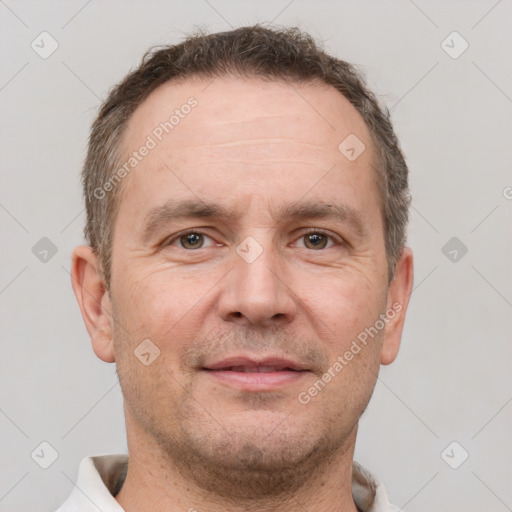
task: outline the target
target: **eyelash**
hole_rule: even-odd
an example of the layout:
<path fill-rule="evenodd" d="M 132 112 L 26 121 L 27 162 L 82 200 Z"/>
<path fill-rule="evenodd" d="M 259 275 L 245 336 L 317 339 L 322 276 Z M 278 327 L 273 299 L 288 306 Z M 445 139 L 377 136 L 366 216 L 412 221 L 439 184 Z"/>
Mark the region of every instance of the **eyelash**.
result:
<path fill-rule="evenodd" d="M 170 239 L 165 240 L 162 245 L 163 247 L 170 246 L 181 238 L 186 236 L 190 234 L 195 234 L 204 236 L 209 238 L 213 240 L 213 238 L 208 235 L 200 230 L 196 230 L 192 229 L 178 233 Z M 297 240 L 307 235 L 316 234 L 320 234 L 325 236 L 335 243 L 333 245 L 344 245 L 345 241 L 339 240 L 327 231 L 320 228 L 315 229 L 311 229 L 302 233 L 297 239 Z M 203 247 L 196 249 L 187 249 L 183 247 L 179 247 L 179 248 L 189 252 L 194 252 L 203 249 Z M 328 247 L 323 249 L 319 249 L 317 252 L 325 251 L 327 248 L 331 248 L 333 247 Z M 309 249 L 313 251 L 315 249 Z"/>

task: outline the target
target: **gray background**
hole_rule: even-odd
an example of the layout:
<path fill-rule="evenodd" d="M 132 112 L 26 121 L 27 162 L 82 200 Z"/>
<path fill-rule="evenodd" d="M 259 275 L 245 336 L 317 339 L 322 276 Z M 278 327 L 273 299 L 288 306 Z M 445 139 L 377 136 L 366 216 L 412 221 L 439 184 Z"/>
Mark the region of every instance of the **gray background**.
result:
<path fill-rule="evenodd" d="M 373 399 L 361 422 L 355 458 L 384 481 L 393 503 L 407 511 L 512 511 L 512 386 L 510 328 L 512 302 L 511 197 L 512 70 L 511 1 L 314 1 L 248 1 L 194 0 L 187 2 L 98 1 L 35 2 L 0 0 L 1 68 L 0 72 L 1 146 L 0 224 L 2 231 L 2 263 L 0 267 L 2 354 L 0 361 L 0 509 L 4 511 L 53 510 L 70 494 L 82 456 L 126 451 L 121 391 L 113 367 L 95 358 L 70 285 L 70 251 L 81 242 L 84 217 L 79 178 L 89 126 L 108 89 L 136 65 L 149 45 L 177 41 L 198 25 L 214 31 L 262 21 L 299 26 L 325 42 L 326 48 L 341 58 L 363 66 L 372 85 L 390 109 L 410 167 L 413 202 L 408 240 L 415 253 L 415 286 L 398 361 L 382 370 Z M 58 452 L 58 459 L 45 471 L 30 456 L 44 440 Z M 46 30 L 60 45 L 46 60 L 30 47 Z M 57 248 L 56 255 L 44 252 L 46 236 Z M 458 31 L 470 47 L 459 56 L 465 42 L 451 32 Z"/>

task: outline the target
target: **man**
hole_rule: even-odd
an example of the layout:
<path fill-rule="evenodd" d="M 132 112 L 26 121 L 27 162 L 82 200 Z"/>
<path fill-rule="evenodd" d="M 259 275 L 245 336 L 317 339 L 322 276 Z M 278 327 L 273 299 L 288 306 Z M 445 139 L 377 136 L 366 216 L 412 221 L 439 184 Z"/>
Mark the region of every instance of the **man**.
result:
<path fill-rule="evenodd" d="M 380 364 L 391 364 L 397 354 L 413 279 L 412 252 L 404 246 L 409 202 L 407 168 L 389 120 L 353 67 L 322 52 L 309 37 L 296 30 L 273 30 L 255 26 L 212 35 L 199 35 L 153 52 L 110 93 L 93 126 L 83 176 L 87 212 L 86 245 L 73 252 L 72 283 L 96 356 L 107 362 L 115 362 L 124 399 L 129 456 L 86 457 L 81 465 L 76 489 L 59 511 L 274 511 L 393 511 L 383 486 L 353 460 L 358 421 L 373 392 Z"/>

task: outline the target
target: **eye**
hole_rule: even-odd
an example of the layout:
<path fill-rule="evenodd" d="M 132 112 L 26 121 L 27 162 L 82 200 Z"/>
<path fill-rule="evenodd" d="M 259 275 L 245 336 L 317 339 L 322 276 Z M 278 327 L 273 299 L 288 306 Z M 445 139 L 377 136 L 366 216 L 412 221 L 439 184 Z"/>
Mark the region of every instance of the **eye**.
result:
<path fill-rule="evenodd" d="M 183 233 L 172 239 L 164 245 L 175 246 L 179 243 L 178 247 L 189 250 L 195 250 L 204 248 L 215 244 L 212 239 L 206 235 L 200 232 L 196 231 L 188 231 L 190 232 Z M 204 245 L 208 243 L 208 239 L 211 243 L 208 245 Z"/>
<path fill-rule="evenodd" d="M 333 237 L 329 235 L 322 231 L 316 230 L 305 234 L 298 240 L 303 240 L 305 248 L 316 250 L 320 250 L 332 247 L 334 244 L 335 246 Z"/>

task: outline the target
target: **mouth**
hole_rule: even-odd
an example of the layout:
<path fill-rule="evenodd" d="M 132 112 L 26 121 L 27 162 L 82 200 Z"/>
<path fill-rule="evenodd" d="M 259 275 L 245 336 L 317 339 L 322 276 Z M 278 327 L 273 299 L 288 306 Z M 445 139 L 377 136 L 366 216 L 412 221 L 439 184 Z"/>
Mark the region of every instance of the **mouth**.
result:
<path fill-rule="evenodd" d="M 201 368 L 208 376 L 225 385 L 237 387 L 245 391 L 271 391 L 276 390 L 293 383 L 304 377 L 311 372 L 307 367 L 299 362 L 277 357 L 269 357 L 261 359 L 257 359 L 248 357 L 232 357 L 213 362 Z"/>
<path fill-rule="evenodd" d="M 247 373 L 265 373 L 285 371 L 303 371 L 301 370 L 296 370 L 292 368 L 268 365 L 256 365 L 254 366 L 234 366 L 218 369 L 220 370 L 210 370 L 213 371 L 229 371 Z"/>

